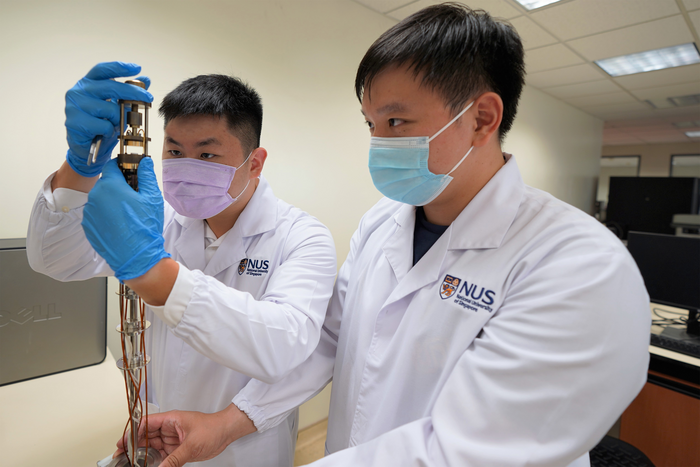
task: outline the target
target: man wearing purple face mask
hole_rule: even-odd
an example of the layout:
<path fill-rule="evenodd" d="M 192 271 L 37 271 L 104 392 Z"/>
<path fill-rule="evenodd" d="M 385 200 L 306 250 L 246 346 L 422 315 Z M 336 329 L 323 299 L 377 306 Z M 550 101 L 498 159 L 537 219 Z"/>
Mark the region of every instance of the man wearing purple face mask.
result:
<path fill-rule="evenodd" d="M 78 280 L 114 274 L 147 302 L 147 319 L 153 323 L 146 337 L 149 356 L 149 401 L 163 411 L 184 410 L 201 412 L 202 420 L 226 418 L 253 427 L 251 420 L 230 401 L 253 380 L 276 382 L 288 374 L 315 351 L 337 268 L 332 236 L 318 220 L 276 198 L 261 173 L 268 154 L 260 145 L 262 106 L 257 92 L 234 77 L 218 75 L 197 76 L 184 82 L 164 98 L 159 110 L 165 121 L 163 156 L 163 197 L 158 189 L 150 160 L 144 159 L 139 168 L 139 193 L 127 185 L 110 156 L 113 144 L 98 155 L 98 170 L 83 163 L 88 154 L 76 142 L 89 142 L 98 134 L 111 143 L 119 125 L 117 98 L 153 99 L 148 93 L 110 79 L 138 74 L 139 66 L 115 62 L 98 65 L 67 94 L 67 121 L 70 148 L 66 163 L 44 183 L 34 206 L 27 239 L 31 267 L 60 280 Z M 211 455 L 201 466 L 292 466 L 298 415 L 294 409 L 278 427 L 248 436 Z"/>

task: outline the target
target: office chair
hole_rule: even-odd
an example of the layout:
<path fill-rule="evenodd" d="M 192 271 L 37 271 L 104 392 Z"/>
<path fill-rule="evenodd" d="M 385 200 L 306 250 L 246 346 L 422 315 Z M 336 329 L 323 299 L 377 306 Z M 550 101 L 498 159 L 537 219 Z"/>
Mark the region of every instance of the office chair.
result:
<path fill-rule="evenodd" d="M 590 451 L 590 463 L 591 467 L 655 467 L 649 458 L 637 448 L 625 442 L 613 437 L 606 435 L 597 446 Z"/>

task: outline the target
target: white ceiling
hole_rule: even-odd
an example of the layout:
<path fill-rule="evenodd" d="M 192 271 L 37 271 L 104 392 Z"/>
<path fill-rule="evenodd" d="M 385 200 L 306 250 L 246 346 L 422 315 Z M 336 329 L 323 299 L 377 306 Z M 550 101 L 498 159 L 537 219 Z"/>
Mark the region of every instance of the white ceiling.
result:
<path fill-rule="evenodd" d="M 486 9 L 493 16 L 509 20 L 520 34 L 526 51 L 527 84 L 604 120 L 604 145 L 692 142 L 700 139 L 686 137 L 685 131 L 700 130 L 700 104 L 675 108 L 665 99 L 672 97 L 700 94 L 700 64 L 612 78 L 592 62 L 601 59 L 693 42 L 700 46 L 700 0 L 566 0 L 529 12 L 514 0 L 469 0 L 464 3 L 475 9 Z M 398 22 L 416 11 L 441 1 L 419 0 L 352 0 Z M 685 126 L 678 129 L 673 123 Z"/>

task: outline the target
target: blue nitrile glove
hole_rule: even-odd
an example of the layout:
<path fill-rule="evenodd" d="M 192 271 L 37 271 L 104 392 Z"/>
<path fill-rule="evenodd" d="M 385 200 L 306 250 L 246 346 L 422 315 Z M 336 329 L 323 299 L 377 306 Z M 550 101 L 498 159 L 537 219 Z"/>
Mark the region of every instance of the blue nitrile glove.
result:
<path fill-rule="evenodd" d="M 118 103 L 118 99 L 152 102 L 153 98 L 150 93 L 134 85 L 114 81 L 110 78 L 134 76 L 140 72 L 141 67 L 135 64 L 118 62 L 99 63 L 89 71 L 87 75 L 66 93 L 66 124 L 69 148 L 66 157 L 68 163 L 74 171 L 83 176 L 92 177 L 99 175 L 104 165 L 109 159 L 113 149 L 117 143 L 119 134 L 120 111 Z M 87 159 L 92 141 L 98 134 L 103 136 L 101 146 L 95 163 L 87 166 Z M 151 81 L 146 77 L 140 76 L 136 79 L 145 83 L 147 88 Z"/>
<path fill-rule="evenodd" d="M 164 203 L 156 178 L 151 157 L 143 157 L 138 168 L 138 178 L 139 192 L 134 191 L 127 183 L 115 159 L 108 161 L 104 167 L 101 177 L 89 194 L 87 203 L 84 207 L 82 226 L 88 240 L 97 253 L 103 257 L 121 281 L 132 279 L 143 275 L 162 259 L 171 256 L 164 250 L 163 227 Z"/>

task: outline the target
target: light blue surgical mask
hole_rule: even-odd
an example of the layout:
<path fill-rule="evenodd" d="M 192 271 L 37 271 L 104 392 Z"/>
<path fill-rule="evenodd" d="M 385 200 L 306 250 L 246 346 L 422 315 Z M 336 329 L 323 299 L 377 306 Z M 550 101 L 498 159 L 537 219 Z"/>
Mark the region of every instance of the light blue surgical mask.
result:
<path fill-rule="evenodd" d="M 429 149 L 429 143 L 449 127 L 473 105 L 473 101 L 432 137 L 395 137 L 391 138 L 377 137 L 371 137 L 369 156 L 369 169 L 375 187 L 385 196 L 396 201 L 416 206 L 424 206 L 438 197 L 454 178 L 449 175 L 456 170 L 472 151 L 473 145 L 457 164 L 446 174 L 434 174 L 428 169 Z"/>

